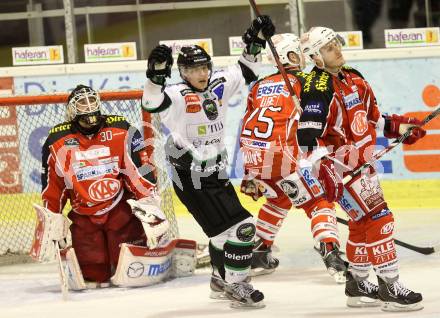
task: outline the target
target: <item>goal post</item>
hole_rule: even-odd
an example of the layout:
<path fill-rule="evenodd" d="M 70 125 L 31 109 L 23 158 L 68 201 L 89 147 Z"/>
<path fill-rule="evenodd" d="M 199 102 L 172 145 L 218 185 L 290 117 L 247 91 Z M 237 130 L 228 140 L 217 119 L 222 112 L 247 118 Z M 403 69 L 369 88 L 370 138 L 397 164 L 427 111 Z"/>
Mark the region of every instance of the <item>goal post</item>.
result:
<path fill-rule="evenodd" d="M 41 204 L 41 150 L 50 128 L 57 124 L 65 121 L 65 108 L 69 93 L 53 93 L 49 95 L 29 95 L 0 97 L 0 264 L 27 261 L 33 238 L 36 221 L 36 217 L 32 204 Z M 149 156 L 155 169 L 163 209 L 169 220 L 173 237 L 179 236 L 172 198 L 171 182 L 168 177 L 160 123 L 158 115 L 152 115 L 141 111 L 142 90 L 127 90 L 123 91 L 104 91 L 100 92 L 103 113 L 121 115 L 142 132 L 145 140 L 152 141 L 147 143 L 149 150 Z M 67 213 L 70 208 L 66 206 L 63 213 Z"/>

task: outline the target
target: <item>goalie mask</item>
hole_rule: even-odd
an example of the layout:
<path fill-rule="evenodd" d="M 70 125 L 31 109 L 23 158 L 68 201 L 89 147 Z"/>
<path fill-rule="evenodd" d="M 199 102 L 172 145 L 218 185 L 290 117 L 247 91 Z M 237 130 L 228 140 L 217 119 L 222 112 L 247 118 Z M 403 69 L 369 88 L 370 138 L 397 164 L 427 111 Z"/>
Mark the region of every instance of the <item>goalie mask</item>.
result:
<path fill-rule="evenodd" d="M 314 64 L 319 68 L 324 69 L 326 65 L 323 58 L 321 49 L 325 46 L 332 45 L 341 48 L 345 43 L 344 39 L 333 30 L 329 28 L 323 27 L 313 27 L 306 33 L 302 35 L 301 40 L 301 49 L 304 55 L 309 57 Z"/>
<path fill-rule="evenodd" d="M 98 92 L 87 86 L 83 85 L 78 85 L 71 93 L 68 98 L 67 107 L 66 119 L 72 122 L 77 129 L 83 134 L 88 135 L 94 134 L 99 131 L 104 123 L 104 119 L 101 113 L 101 101 Z"/>
<path fill-rule="evenodd" d="M 195 90 L 200 92 L 205 91 L 209 83 L 210 78 L 212 73 L 212 63 L 210 55 L 201 47 L 197 45 L 183 46 L 178 54 L 177 63 L 181 78 L 186 81 L 189 86 Z"/>
<path fill-rule="evenodd" d="M 286 65 L 289 67 L 296 67 L 300 70 L 305 69 L 305 60 L 300 48 L 300 40 L 295 34 L 289 33 L 284 33 L 272 36 L 272 41 L 275 47 L 280 60 L 281 64 Z M 268 60 L 272 62 L 275 66 L 277 64 L 270 50 L 267 51 Z M 293 53 L 296 55 L 297 63 L 289 58 L 289 54 Z"/>

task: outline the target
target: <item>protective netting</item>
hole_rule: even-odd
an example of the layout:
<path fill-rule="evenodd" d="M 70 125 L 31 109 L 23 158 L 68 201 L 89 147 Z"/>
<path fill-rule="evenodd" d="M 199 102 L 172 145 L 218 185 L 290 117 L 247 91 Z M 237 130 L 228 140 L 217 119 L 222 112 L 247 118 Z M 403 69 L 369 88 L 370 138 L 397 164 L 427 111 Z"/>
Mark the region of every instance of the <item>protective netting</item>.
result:
<path fill-rule="evenodd" d="M 65 102 L 68 94 L 57 94 L 49 96 L 0 97 L 0 264 L 27 261 L 33 238 L 36 221 L 36 217 L 32 204 L 41 204 L 41 149 L 51 127 L 64 121 Z M 129 91 L 127 92 L 115 92 L 101 93 L 101 99 L 103 103 L 103 113 L 122 115 L 133 125 L 144 133 L 145 138 L 153 138 L 154 146 L 153 160 L 157 172 L 159 193 L 162 199 L 162 207 L 170 221 L 172 235 L 178 238 L 178 229 L 173 206 L 171 184 L 167 174 L 167 170 L 163 145 L 164 141 L 160 133 L 160 122 L 157 115 L 142 117 L 140 103 L 142 91 Z M 66 206 L 64 213 L 69 211 L 70 207 Z"/>

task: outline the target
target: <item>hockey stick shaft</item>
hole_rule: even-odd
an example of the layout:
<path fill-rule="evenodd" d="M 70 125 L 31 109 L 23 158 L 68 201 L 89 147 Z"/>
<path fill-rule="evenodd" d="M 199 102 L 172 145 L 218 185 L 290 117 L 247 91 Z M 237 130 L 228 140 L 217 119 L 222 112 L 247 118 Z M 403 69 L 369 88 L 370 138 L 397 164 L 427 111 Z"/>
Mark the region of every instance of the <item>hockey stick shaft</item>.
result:
<path fill-rule="evenodd" d="M 398 138 L 393 141 L 390 145 L 376 153 L 375 153 L 370 161 L 365 163 L 345 177 L 343 179 L 343 184 L 347 184 L 354 177 L 360 174 L 364 170 L 370 167 L 384 155 L 393 149 L 411 135 L 413 129 L 409 129 Z M 440 107 L 439 107 L 428 115 L 422 121 L 422 126 L 426 125 L 429 122 L 440 114 Z"/>
<path fill-rule="evenodd" d="M 55 247 L 57 262 L 58 271 L 59 271 L 61 289 L 62 293 L 62 298 L 65 302 L 68 298 L 68 283 L 66 275 L 64 269 L 62 261 L 60 248 L 58 243 L 57 241 L 53 241 Z"/>
<path fill-rule="evenodd" d="M 440 246 L 428 247 L 421 247 L 417 246 L 401 241 L 397 239 L 394 239 L 394 242 L 398 245 L 408 249 L 425 255 L 429 255 L 440 251 Z M 337 221 L 342 224 L 347 225 L 348 225 L 348 221 L 342 218 L 338 217 L 337 216 Z"/>
<path fill-rule="evenodd" d="M 289 92 L 291 96 L 297 112 L 299 114 L 301 114 L 302 110 L 300 103 L 297 97 L 289 80 L 286 72 L 282 64 L 281 64 L 279 56 L 272 41 L 271 37 L 267 36 L 268 37 L 265 36 L 266 41 L 268 44 L 273 56 L 275 61 L 276 61 L 277 67 L 281 74 L 283 78 Z M 256 16 L 260 16 L 261 15 L 259 10 L 256 4 L 255 0 L 249 0 L 251 6 Z"/>

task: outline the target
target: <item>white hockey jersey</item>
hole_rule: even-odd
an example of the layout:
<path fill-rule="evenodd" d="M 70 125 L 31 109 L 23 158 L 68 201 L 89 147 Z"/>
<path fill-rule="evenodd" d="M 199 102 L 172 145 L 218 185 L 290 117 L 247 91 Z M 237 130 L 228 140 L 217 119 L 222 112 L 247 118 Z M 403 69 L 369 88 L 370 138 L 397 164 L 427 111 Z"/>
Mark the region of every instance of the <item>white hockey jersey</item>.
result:
<path fill-rule="evenodd" d="M 245 86 L 245 80 L 240 66 L 237 64 L 213 73 L 207 88 L 204 92 L 197 92 L 185 83 L 167 85 L 163 91 L 161 86 L 153 83 L 147 78 L 142 100 L 142 108 L 149 112 L 159 112 L 162 123 L 169 129 L 176 145 L 186 150 L 190 150 L 193 157 L 198 160 L 206 160 L 214 158 L 225 150 L 224 142 L 226 123 L 226 116 L 229 98 Z M 169 98 L 172 104 L 161 112 L 160 107 L 164 100 Z M 256 68 L 252 67 L 255 74 Z"/>

